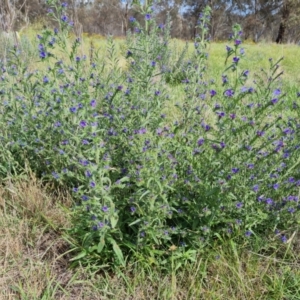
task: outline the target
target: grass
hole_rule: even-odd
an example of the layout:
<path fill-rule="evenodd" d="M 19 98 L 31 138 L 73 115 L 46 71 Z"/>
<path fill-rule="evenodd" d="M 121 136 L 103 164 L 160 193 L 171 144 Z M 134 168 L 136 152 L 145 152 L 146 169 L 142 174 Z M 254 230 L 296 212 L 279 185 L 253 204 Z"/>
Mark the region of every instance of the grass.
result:
<path fill-rule="evenodd" d="M 5 182 L 0 189 L 0 299 L 44 299 L 130 299 L 134 300 L 147 299 L 254 299 L 279 299 L 300 299 L 300 266 L 299 257 L 300 243 L 299 236 L 295 236 L 286 244 L 279 248 L 275 249 L 270 241 L 266 246 L 262 241 L 257 240 L 257 245 L 247 246 L 237 248 L 235 241 L 223 241 L 221 246 L 212 247 L 210 254 L 199 253 L 195 262 L 187 263 L 185 267 L 167 274 L 145 263 L 128 266 L 126 270 L 120 270 L 115 274 L 103 271 L 100 266 L 80 267 L 76 269 L 70 268 L 68 245 L 64 238 L 62 229 L 68 226 L 68 215 L 67 211 L 71 204 L 72 199 L 62 191 L 49 186 L 45 186 L 31 175 L 26 179 Z"/>

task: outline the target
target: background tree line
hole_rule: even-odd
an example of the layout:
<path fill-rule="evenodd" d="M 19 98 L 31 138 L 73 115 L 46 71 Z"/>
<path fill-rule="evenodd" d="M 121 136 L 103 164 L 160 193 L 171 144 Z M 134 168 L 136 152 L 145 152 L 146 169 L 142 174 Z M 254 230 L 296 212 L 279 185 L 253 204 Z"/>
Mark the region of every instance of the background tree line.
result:
<path fill-rule="evenodd" d="M 188 40 L 193 38 L 197 34 L 196 23 L 200 13 L 207 4 L 212 8 L 212 15 L 210 29 L 211 40 L 223 40 L 228 38 L 233 24 L 238 23 L 242 25 L 245 38 L 257 42 L 264 40 L 280 43 L 287 42 L 298 43 L 300 39 L 300 0 L 148 0 L 153 5 L 153 16 L 160 23 L 165 23 L 169 14 L 171 18 L 171 37 Z M 75 29 L 92 34 L 123 36 L 131 29 L 129 25 L 129 17 L 132 16 L 142 23 L 141 7 L 147 0 L 65 0 L 75 21 Z M 44 23 L 47 10 L 46 0 L 2 0 L 0 4 L 0 30 L 5 31 L 19 30 L 22 26 L 37 22 Z"/>

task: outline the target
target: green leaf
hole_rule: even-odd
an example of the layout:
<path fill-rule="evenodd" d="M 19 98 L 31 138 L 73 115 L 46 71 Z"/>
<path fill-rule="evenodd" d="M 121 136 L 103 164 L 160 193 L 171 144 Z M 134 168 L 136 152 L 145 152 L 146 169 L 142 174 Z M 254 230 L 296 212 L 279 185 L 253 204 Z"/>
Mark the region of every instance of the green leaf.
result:
<path fill-rule="evenodd" d="M 140 220 L 142 219 L 138 219 L 133 222 L 128 225 L 131 226 L 132 226 L 142 221 Z"/>
<path fill-rule="evenodd" d="M 123 254 L 120 248 L 117 244 L 115 240 L 111 239 L 111 241 L 110 241 L 113 247 L 113 249 L 119 261 L 124 268 L 125 266 L 125 261 L 123 255 Z"/>
<path fill-rule="evenodd" d="M 101 237 L 100 241 L 97 248 L 97 252 L 100 254 L 103 249 L 105 245 L 105 241 L 104 237 Z"/>
<path fill-rule="evenodd" d="M 86 256 L 87 255 L 87 251 L 84 249 L 83 251 L 78 254 L 78 255 L 71 259 L 69 260 L 72 261 L 78 260 Z"/>
<path fill-rule="evenodd" d="M 110 221 L 112 229 L 113 228 L 115 228 L 118 222 L 118 217 L 115 213 L 114 215 L 110 217 Z"/>

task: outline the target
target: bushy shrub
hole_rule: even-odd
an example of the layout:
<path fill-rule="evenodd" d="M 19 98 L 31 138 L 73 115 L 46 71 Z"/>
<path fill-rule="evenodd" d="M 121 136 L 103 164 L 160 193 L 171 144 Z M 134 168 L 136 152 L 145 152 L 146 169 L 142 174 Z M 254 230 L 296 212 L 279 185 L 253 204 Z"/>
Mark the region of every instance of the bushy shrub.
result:
<path fill-rule="evenodd" d="M 292 230 L 299 221 L 299 125 L 296 118 L 299 114 L 297 103 L 285 114 L 285 94 L 278 85 L 280 75 L 278 61 L 270 60 L 270 69 L 255 75 L 255 81 L 250 80 L 250 71 L 239 68 L 246 51 L 241 47 L 241 28 L 236 24 L 231 38 L 232 46 L 227 46 L 226 55 L 227 67 L 222 77 L 211 81 L 206 77 L 208 32 L 210 9 L 206 9 L 200 16 L 198 26 L 201 33 L 195 40 L 195 52 L 191 55 L 185 50 L 179 63 L 171 59 L 173 53 L 169 43 L 168 26 L 154 24 L 152 7 L 145 8 L 145 29 L 133 18 L 129 19 L 134 32 L 128 36 L 126 58 L 129 65 L 125 72 L 120 68 L 116 46 L 112 38 L 108 39 L 107 52 L 101 57 L 95 55 L 93 62 L 79 54 L 80 40 L 68 41 L 68 33 L 72 26 L 65 9 L 66 4 L 58 5 L 56 0 L 49 0 L 50 13 L 59 23 L 59 29 L 45 30 L 39 37 L 38 51 L 41 67 L 34 72 L 28 71 L 17 50 L 8 65 L 1 64 L 0 141 L 1 176 L 21 172 L 24 167 L 28 167 L 45 180 L 52 180 L 72 191 L 76 203 L 72 212 L 73 226 L 68 232 L 79 253 L 74 259 L 95 259 L 105 263 L 125 264 L 125 255 L 142 253 L 142 257 L 168 257 L 168 249 L 182 253 L 194 253 L 217 237 L 228 236 L 251 239 L 252 235 L 265 236 L 276 230 Z M 166 82 L 175 80 L 181 86 L 185 97 L 177 100 L 172 87 Z M 276 231 L 284 242 L 287 238 Z M 179 75 L 169 75 L 176 69 Z"/>

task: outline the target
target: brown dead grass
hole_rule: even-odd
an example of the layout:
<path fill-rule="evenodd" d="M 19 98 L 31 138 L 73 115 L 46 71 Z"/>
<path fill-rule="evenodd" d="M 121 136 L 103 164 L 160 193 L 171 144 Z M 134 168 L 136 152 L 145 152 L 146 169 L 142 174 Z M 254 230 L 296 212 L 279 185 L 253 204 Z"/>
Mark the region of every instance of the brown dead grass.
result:
<path fill-rule="evenodd" d="M 71 198 L 65 191 L 43 185 L 31 175 L 30 180 L 6 182 L 0 186 L 0 300 L 57 300 L 101 300 L 112 299 L 137 300 L 170 299 L 174 300 L 227 299 L 239 300 L 276 299 L 300 299 L 300 254 L 294 251 L 294 256 L 288 260 L 280 259 L 275 255 L 282 250 L 276 250 L 274 255 L 265 256 L 233 248 L 228 244 L 218 249 L 206 258 L 199 256 L 195 263 L 173 274 L 163 274 L 149 266 L 148 270 L 142 266 L 134 267 L 129 265 L 127 270 L 121 274 L 109 274 L 93 268 L 84 268 L 70 269 L 70 259 L 69 246 L 63 238 L 63 229 L 71 226 L 66 208 L 70 207 L 72 203 Z M 299 245 L 299 236 L 294 235 L 294 245 Z M 218 259 L 214 259 L 217 254 L 221 255 Z"/>

